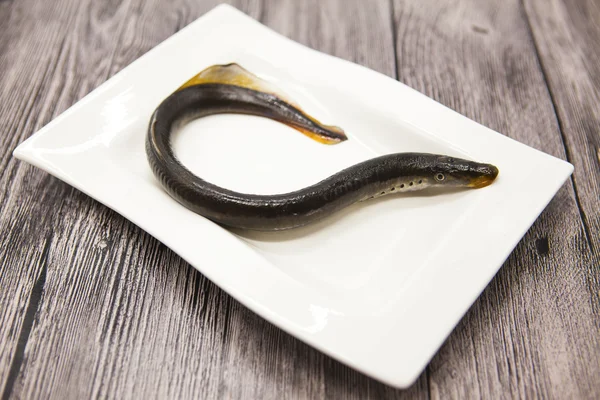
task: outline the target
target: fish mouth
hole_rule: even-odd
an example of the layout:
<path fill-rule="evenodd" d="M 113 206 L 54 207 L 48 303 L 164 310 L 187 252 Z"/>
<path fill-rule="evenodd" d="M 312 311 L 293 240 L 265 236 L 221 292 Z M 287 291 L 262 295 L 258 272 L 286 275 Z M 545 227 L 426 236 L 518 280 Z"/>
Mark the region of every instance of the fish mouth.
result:
<path fill-rule="evenodd" d="M 498 168 L 492 165 L 487 165 L 478 171 L 481 175 L 471 179 L 468 186 L 474 188 L 482 188 L 491 185 L 497 177 L 499 172 Z"/>

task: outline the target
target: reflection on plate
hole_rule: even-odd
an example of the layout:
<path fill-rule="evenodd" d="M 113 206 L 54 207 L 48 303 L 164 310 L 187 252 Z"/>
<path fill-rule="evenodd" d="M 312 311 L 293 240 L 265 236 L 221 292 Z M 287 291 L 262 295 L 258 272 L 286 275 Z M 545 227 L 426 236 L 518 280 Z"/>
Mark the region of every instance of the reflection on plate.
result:
<path fill-rule="evenodd" d="M 307 343 L 370 376 L 396 387 L 409 387 L 521 238 L 573 170 L 570 164 L 513 141 L 458 114 L 398 82 L 363 67 L 310 50 L 279 35 L 231 7 L 219 6 L 140 58 L 16 148 L 15 156 L 51 173 L 113 209 L 159 239 L 232 296 L 263 317 Z M 335 146 L 322 146 L 284 125 L 266 119 L 237 115 L 210 116 L 190 123 L 173 139 L 177 155 L 188 168 L 214 183 L 242 192 L 275 193 L 297 189 L 315 182 L 347 166 L 380 154 L 407 151 L 440 153 L 493 163 L 502 171 L 494 185 L 477 191 L 456 191 L 437 196 L 419 193 L 391 196 L 353 206 L 317 224 L 282 233 L 264 233 L 227 230 L 186 209 L 170 198 L 155 180 L 145 159 L 144 142 L 147 125 L 154 108 L 181 84 L 208 65 L 237 62 L 263 78 L 275 83 L 321 122 L 342 126 L 350 139 Z"/>

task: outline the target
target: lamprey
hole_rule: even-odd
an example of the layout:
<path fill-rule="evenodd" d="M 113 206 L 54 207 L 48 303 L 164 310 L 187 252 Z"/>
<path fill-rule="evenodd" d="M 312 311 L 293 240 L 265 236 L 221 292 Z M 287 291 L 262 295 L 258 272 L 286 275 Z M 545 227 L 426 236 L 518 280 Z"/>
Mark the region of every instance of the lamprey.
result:
<path fill-rule="evenodd" d="M 178 161 L 171 145 L 171 133 L 177 125 L 193 119 L 220 113 L 240 113 L 265 117 L 287 124 L 321 143 L 334 144 L 348 139 L 340 128 L 323 124 L 306 114 L 298 105 L 287 99 L 276 89 L 236 64 L 229 64 L 210 67 L 191 79 L 162 102 L 151 117 L 146 142 L 146 152 L 151 169 L 166 191 L 181 204 L 193 211 L 222 225 L 253 230 L 281 230 L 299 227 L 326 217 L 354 203 L 389 194 L 419 190 L 431 187 L 462 187 L 481 188 L 493 183 L 499 172 L 495 166 L 442 155 L 423 153 L 398 153 L 381 156 L 349 167 L 313 185 L 289 193 L 270 195 L 245 194 L 226 189 L 206 181 L 195 175 Z"/>

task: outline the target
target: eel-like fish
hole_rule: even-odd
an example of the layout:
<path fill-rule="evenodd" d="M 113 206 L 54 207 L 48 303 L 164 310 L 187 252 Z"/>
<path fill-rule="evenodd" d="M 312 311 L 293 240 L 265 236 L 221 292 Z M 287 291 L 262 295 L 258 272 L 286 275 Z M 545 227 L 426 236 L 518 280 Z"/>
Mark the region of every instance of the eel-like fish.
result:
<path fill-rule="evenodd" d="M 177 125 L 195 118 L 222 113 L 238 113 L 262 116 L 287 124 L 321 143 L 334 144 L 348 139 L 339 127 L 325 125 L 308 115 L 297 105 L 273 87 L 236 64 L 211 66 L 188 81 L 162 102 L 151 117 L 146 142 L 146 152 L 151 169 L 166 191 L 185 207 L 222 225 L 238 228 L 269 231 L 295 228 L 318 220 L 357 202 L 388 194 L 419 190 L 435 186 L 480 188 L 491 184 L 499 173 L 495 166 L 442 155 L 423 153 L 400 153 L 385 155 L 351 166 L 313 185 L 290 193 L 271 195 L 244 194 L 226 189 L 210 183 L 195 175 L 180 163 L 173 152 L 170 136 Z"/>

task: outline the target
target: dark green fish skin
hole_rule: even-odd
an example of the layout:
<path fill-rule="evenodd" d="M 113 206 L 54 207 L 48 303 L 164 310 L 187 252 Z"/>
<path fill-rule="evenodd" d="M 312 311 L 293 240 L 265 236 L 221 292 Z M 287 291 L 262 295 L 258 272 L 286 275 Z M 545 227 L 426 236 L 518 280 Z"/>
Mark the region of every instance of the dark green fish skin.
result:
<path fill-rule="evenodd" d="M 230 227 L 254 230 L 271 231 L 290 229 L 308 224 L 328 216 L 354 203 L 388 194 L 419 190 L 434 186 L 479 188 L 491 184 L 499 173 L 495 166 L 442 155 L 423 153 L 400 153 L 385 155 L 351 166 L 313 185 L 293 192 L 274 195 L 245 194 L 229 190 L 210 183 L 195 175 L 179 162 L 173 152 L 170 138 L 175 125 L 192 119 L 222 113 L 237 113 L 261 116 L 282 122 L 303 131 L 308 131 L 326 140 L 343 141 L 347 137 L 340 131 L 320 124 L 302 111 L 274 95 L 230 84 L 208 83 L 184 88 L 175 92 L 161 103 L 152 116 L 146 141 L 146 152 L 151 169 L 166 191 L 181 204 L 193 211 L 217 223 Z"/>

